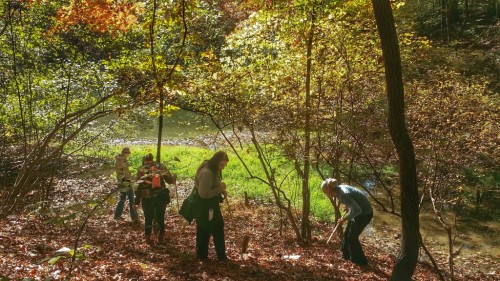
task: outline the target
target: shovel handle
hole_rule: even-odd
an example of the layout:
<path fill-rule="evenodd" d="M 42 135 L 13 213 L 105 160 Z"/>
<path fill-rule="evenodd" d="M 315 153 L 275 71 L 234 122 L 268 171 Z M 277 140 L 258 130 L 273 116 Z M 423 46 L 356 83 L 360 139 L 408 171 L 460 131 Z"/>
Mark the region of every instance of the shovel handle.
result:
<path fill-rule="evenodd" d="M 331 239 L 333 235 L 336 231 L 337 229 L 340 224 L 337 223 L 328 239 L 326 243 L 327 245 Z"/>

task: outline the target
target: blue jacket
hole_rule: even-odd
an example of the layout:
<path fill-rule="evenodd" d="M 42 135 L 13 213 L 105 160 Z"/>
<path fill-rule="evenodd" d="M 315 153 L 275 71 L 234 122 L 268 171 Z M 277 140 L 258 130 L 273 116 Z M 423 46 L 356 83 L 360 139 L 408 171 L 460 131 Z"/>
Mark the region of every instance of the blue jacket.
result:
<path fill-rule="evenodd" d="M 349 211 L 345 218 L 346 222 L 360 215 L 366 215 L 372 213 L 373 211 L 371 204 L 366 196 L 363 192 L 356 188 L 351 186 L 341 184 L 336 189 L 336 196 L 338 200 L 349 208 Z"/>

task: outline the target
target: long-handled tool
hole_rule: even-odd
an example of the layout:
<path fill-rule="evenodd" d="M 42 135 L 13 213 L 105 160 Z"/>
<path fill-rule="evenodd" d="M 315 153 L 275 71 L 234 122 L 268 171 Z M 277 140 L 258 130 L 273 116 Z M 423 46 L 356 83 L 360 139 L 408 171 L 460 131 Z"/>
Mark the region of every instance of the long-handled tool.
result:
<path fill-rule="evenodd" d="M 228 197 L 226 192 L 225 202 L 226 200 L 228 211 L 229 211 L 229 215 L 232 220 L 232 211 L 231 211 L 229 202 Z"/>
<path fill-rule="evenodd" d="M 177 184 L 177 179 L 174 184 L 175 188 L 176 200 L 178 212 L 179 212 L 180 208 L 179 202 L 179 198 Z"/>
<path fill-rule="evenodd" d="M 331 239 L 333 235 L 336 231 L 338 227 L 338 226 L 341 224 L 337 223 L 328 239 L 326 243 L 327 245 Z"/>

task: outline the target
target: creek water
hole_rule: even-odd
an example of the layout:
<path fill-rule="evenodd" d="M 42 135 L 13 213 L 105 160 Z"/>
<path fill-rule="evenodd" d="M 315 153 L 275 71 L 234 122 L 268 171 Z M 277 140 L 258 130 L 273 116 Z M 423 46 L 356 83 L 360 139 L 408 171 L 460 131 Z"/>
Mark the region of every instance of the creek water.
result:
<path fill-rule="evenodd" d="M 452 210 L 442 211 L 445 222 L 452 227 L 452 231 L 453 247 L 454 251 L 460 249 L 460 254 L 454 258 L 459 261 L 479 257 L 488 259 L 490 258 L 500 262 L 500 223 L 491 220 L 487 221 L 483 221 L 474 219 L 466 219 L 456 215 Z M 374 217 L 372 222 L 363 234 L 364 238 L 375 243 L 381 240 L 392 247 L 389 252 L 396 253 L 400 245 L 401 225 L 401 219 L 395 215 L 385 212 L 379 210 L 375 207 Z M 449 251 L 449 240 L 446 231 L 441 223 L 430 207 L 423 207 L 420 212 L 420 219 L 419 221 L 420 229 L 424 243 L 436 257 L 447 258 Z M 421 257 L 425 260 L 426 258 L 423 251 Z M 487 271 L 492 269 L 484 268 Z"/>
<path fill-rule="evenodd" d="M 217 128 L 212 123 L 209 119 L 198 114 L 184 110 L 179 110 L 174 112 L 169 116 L 165 116 L 163 122 L 162 138 L 166 140 L 170 139 L 174 140 L 199 137 L 208 134 L 212 134 L 217 132 Z M 135 125 L 135 129 L 142 139 L 156 140 L 158 136 L 158 122 L 156 117 L 152 117 L 147 121 L 153 125 L 147 126 Z"/>

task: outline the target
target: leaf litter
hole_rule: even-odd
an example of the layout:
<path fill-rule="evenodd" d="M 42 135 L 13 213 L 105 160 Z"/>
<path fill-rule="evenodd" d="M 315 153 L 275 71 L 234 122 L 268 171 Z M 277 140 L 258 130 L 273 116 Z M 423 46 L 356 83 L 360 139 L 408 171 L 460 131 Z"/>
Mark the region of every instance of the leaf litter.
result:
<path fill-rule="evenodd" d="M 313 228 L 313 242 L 303 247 L 297 243 L 292 231 L 285 227 L 280 231 L 279 211 L 266 204 L 253 201 L 249 207 L 231 197 L 230 214 L 226 203 L 222 205 L 225 221 L 226 248 L 230 262 L 217 262 L 212 243 L 210 250 L 210 261 L 198 261 L 195 257 L 195 225 L 190 225 L 177 214 L 175 190 L 171 185 L 172 202 L 168 208 L 166 218 L 166 242 L 162 245 L 149 246 L 144 243 L 142 226 L 133 225 L 126 210 L 121 221 L 112 220 L 117 196 L 112 196 L 89 220 L 79 240 L 76 260 L 72 272 L 71 280 L 357 280 L 389 280 L 399 247 L 397 241 L 391 241 L 383 230 L 372 230 L 369 235 L 362 236 L 362 243 L 370 265 L 365 269 L 341 258 L 339 237 L 334 235 L 330 244 L 325 243 L 332 230 L 331 224 L 312 220 Z M 0 279 L 5 280 L 61 280 L 67 277 L 71 264 L 74 244 L 77 232 L 96 199 L 103 198 L 115 187 L 113 181 L 105 177 L 80 179 L 74 178 L 60 181 L 55 193 L 58 197 L 50 212 L 33 211 L 25 214 L 13 215 L 0 221 Z M 499 280 L 498 275 L 499 262 L 497 258 L 485 256 L 479 253 L 471 259 L 460 258 L 455 271 L 455 280 Z M 418 262 L 414 275 L 414 280 L 440 280 L 428 262 Z M 188 193 L 193 181 L 186 180 L 176 184 L 180 196 L 179 203 Z M 445 253 L 435 253 L 442 270 L 447 270 Z M 55 220 L 54 217 L 64 217 L 69 211 L 76 214 L 64 220 Z M 247 246 L 244 253 L 241 245 L 246 238 Z M 142 220 L 142 209 L 139 213 Z"/>

